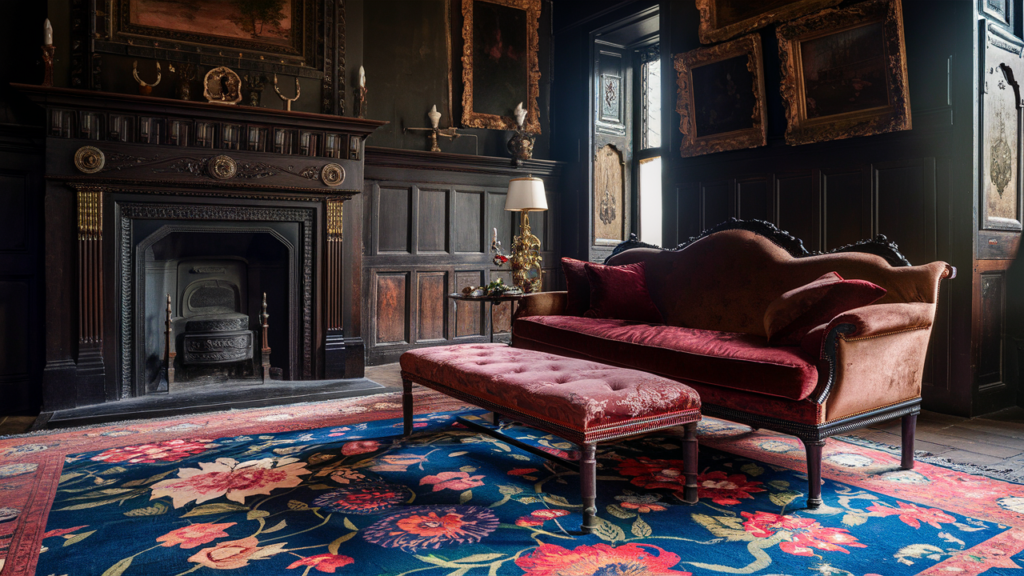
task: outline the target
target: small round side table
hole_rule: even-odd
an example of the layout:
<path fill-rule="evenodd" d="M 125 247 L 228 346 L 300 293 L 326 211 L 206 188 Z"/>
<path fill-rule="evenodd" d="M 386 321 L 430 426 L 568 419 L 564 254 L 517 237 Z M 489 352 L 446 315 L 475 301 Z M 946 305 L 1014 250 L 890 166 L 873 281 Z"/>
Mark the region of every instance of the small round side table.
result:
<path fill-rule="evenodd" d="M 487 302 L 490 306 L 489 312 L 490 316 L 489 328 L 490 328 L 489 340 L 492 344 L 494 340 L 493 308 L 496 303 L 512 302 L 512 315 L 514 315 L 516 308 L 516 303 L 525 296 L 523 294 L 473 297 L 458 293 L 449 293 L 448 298 L 457 302 L 461 301 L 472 302 Z"/>

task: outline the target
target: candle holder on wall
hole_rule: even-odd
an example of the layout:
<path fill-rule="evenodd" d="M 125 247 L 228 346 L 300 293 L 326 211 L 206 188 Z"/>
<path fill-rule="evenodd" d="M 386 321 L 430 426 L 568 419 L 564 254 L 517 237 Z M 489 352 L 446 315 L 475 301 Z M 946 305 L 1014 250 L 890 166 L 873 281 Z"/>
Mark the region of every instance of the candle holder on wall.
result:
<path fill-rule="evenodd" d="M 285 102 L 285 111 L 292 111 L 292 103 L 298 100 L 301 95 L 301 90 L 298 77 L 295 78 L 295 87 L 296 93 L 293 98 L 288 98 L 282 94 L 279 88 L 277 75 L 275 73 L 273 81 L 274 89 L 280 99 Z"/>

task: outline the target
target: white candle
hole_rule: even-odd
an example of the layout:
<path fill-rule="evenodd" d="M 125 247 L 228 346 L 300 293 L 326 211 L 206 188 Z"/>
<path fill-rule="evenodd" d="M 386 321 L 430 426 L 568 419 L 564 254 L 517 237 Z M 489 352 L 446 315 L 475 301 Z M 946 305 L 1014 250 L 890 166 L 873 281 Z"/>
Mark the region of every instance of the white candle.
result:
<path fill-rule="evenodd" d="M 52 26 L 48 18 L 44 23 L 44 46 L 51 46 L 53 43 L 53 31 Z"/>
<path fill-rule="evenodd" d="M 359 71 L 359 84 L 360 88 L 365 88 L 366 78 L 365 79 L 365 74 L 363 66 L 360 66 Z"/>
<path fill-rule="evenodd" d="M 439 125 L 439 121 L 442 115 L 437 111 L 436 106 L 437 105 L 433 105 L 431 110 L 428 113 L 428 118 L 431 120 L 432 128 L 437 129 Z"/>
<path fill-rule="evenodd" d="M 496 242 L 497 242 L 497 229 L 495 228 L 493 228 L 492 244 Z"/>

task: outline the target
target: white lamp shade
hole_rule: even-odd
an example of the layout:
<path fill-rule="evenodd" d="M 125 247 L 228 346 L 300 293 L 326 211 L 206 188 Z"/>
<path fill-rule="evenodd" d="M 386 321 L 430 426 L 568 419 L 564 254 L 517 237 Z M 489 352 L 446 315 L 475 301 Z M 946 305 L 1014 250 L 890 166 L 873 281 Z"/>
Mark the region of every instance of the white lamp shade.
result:
<path fill-rule="evenodd" d="M 529 177 L 510 180 L 505 206 L 505 211 L 544 211 L 548 209 L 543 181 L 538 178 Z"/>

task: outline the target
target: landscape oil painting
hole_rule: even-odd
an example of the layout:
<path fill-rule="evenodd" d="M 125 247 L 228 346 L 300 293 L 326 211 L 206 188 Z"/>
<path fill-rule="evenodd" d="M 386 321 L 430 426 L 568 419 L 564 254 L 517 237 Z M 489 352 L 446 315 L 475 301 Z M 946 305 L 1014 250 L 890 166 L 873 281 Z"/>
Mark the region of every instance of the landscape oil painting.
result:
<path fill-rule="evenodd" d="M 131 24 L 179 32 L 217 36 L 236 39 L 252 40 L 285 46 L 291 45 L 292 19 L 292 0 L 130 0 L 129 16 Z"/>
<path fill-rule="evenodd" d="M 807 118 L 815 118 L 887 106 L 889 102 L 886 84 L 886 62 L 883 23 L 879 21 L 826 36 L 806 41 L 801 44 L 801 53 L 805 87 L 804 91 Z"/>

